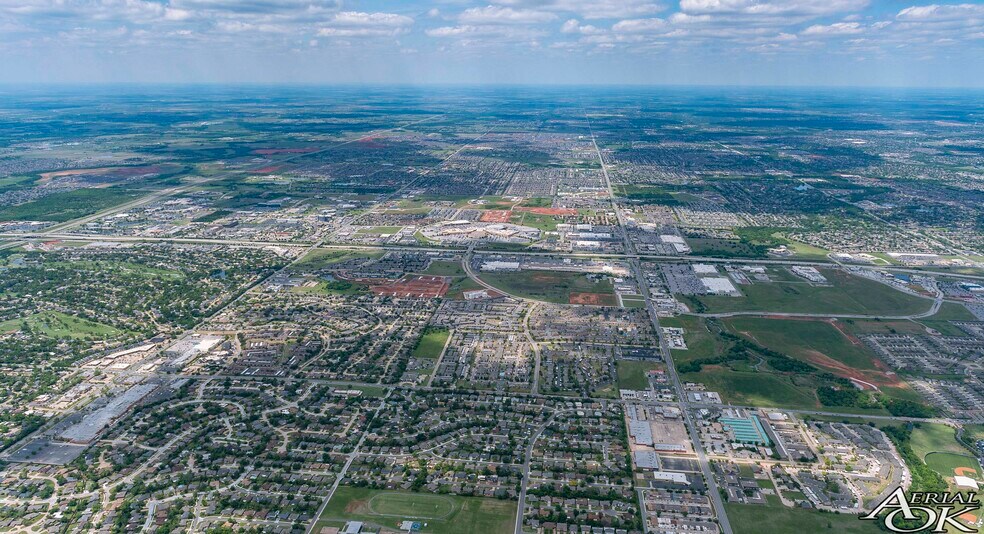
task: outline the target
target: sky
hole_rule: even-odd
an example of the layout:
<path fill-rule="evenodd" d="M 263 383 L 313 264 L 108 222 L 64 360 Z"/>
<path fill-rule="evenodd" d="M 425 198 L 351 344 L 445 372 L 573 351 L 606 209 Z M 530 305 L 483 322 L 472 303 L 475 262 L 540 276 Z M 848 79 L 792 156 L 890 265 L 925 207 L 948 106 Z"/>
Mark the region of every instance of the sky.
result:
<path fill-rule="evenodd" d="M 910 0 L 203 0 L 0 0 L 0 83 L 118 83 L 447 84 L 579 84 L 954 87 L 984 87 L 984 2 L 929 3 Z"/>

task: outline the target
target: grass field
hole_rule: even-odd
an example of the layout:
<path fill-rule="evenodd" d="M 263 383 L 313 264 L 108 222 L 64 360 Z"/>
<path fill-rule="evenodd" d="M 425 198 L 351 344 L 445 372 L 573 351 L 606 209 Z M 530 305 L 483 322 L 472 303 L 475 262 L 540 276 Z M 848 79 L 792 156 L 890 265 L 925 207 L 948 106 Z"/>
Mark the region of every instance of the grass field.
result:
<path fill-rule="evenodd" d="M 614 291 L 611 281 L 607 278 L 597 281 L 589 279 L 586 274 L 577 272 L 526 270 L 517 272 L 502 272 L 482 273 L 481 277 L 485 282 L 506 292 L 520 297 L 548 302 L 565 304 L 570 303 L 571 293 L 596 293 L 604 296 L 606 305 L 614 305 L 615 301 Z"/>
<path fill-rule="evenodd" d="M 298 266 L 308 268 L 318 268 L 351 259 L 366 259 L 371 258 L 376 259 L 380 258 L 383 254 L 382 252 L 368 252 L 353 250 L 327 249 L 316 249 L 308 253 L 298 262 Z"/>
<path fill-rule="evenodd" d="M 690 382 L 699 382 L 705 384 L 708 390 L 718 392 L 724 402 L 767 407 L 782 407 L 802 409 L 817 408 L 819 404 L 814 394 L 814 385 L 807 383 L 798 385 L 790 378 L 769 373 L 749 371 L 736 371 L 725 367 L 713 366 L 705 366 L 701 372 L 681 374 L 681 379 Z"/>
<path fill-rule="evenodd" d="M 116 188 L 107 188 L 103 189 L 81 189 L 70 191 L 54 193 L 38 200 L 0 209 L 0 221 L 29 220 L 64 222 L 92 214 L 132 200 L 137 197 L 139 193 Z"/>
<path fill-rule="evenodd" d="M 385 527 L 395 530 L 402 520 L 417 520 L 428 524 L 418 532 L 436 534 L 452 534 L 461 532 L 504 533 L 512 532 L 516 513 L 516 503 L 512 501 L 472 497 L 380 490 L 342 486 L 338 488 L 316 525 L 315 532 L 319 532 L 322 526 L 339 526 L 350 520 L 364 521 L 368 526 Z"/>
<path fill-rule="evenodd" d="M 452 283 L 446 296 L 448 298 L 461 300 L 463 297 L 463 292 L 482 289 L 484 288 L 477 282 L 468 277 L 462 277 L 460 278 L 454 278 Z"/>
<path fill-rule="evenodd" d="M 932 302 L 896 290 L 884 284 L 852 275 L 839 270 L 821 269 L 822 273 L 833 286 L 815 286 L 803 283 L 761 282 L 739 286 L 745 297 L 713 296 L 683 297 L 696 307 L 699 302 L 707 313 L 750 311 L 806 313 L 857 314 L 898 316 L 924 312 L 930 308 Z"/>
<path fill-rule="evenodd" d="M 859 520 L 857 516 L 848 514 L 837 514 L 794 508 L 788 508 L 780 504 L 756 505 L 730 504 L 725 504 L 728 519 L 736 534 L 755 534 L 766 532 L 773 534 L 795 534 L 828 532 L 842 534 L 861 534 L 881 532 L 876 522 Z"/>
<path fill-rule="evenodd" d="M 443 350 L 445 344 L 450 335 L 450 331 L 442 328 L 429 328 L 422 336 L 412 352 L 412 356 L 416 358 L 438 358 Z"/>
<path fill-rule="evenodd" d="M 967 454 L 957 454 L 946 452 L 932 452 L 927 455 L 924 460 L 928 467 L 929 467 L 945 478 L 948 482 L 952 482 L 952 478 L 959 472 L 963 475 L 980 480 L 981 474 L 981 470 L 980 465 L 976 458 Z"/>
<path fill-rule="evenodd" d="M 723 320 L 731 329 L 761 345 L 804 361 L 811 362 L 811 356 L 820 353 L 856 369 L 875 369 L 872 358 L 876 357 L 863 345 L 856 345 L 834 326 L 824 321 L 817 321 L 774 319 L 751 317 L 734 317 Z"/>
<path fill-rule="evenodd" d="M 421 274 L 436 276 L 441 276 L 462 277 L 467 276 L 463 268 L 459 262 L 452 261 L 434 260 L 428 266 Z"/>
<path fill-rule="evenodd" d="M 648 388 L 648 382 L 646 378 L 645 373 L 650 370 L 655 369 L 660 365 L 656 362 L 638 360 L 619 360 L 616 362 L 617 372 L 618 389 L 644 390 Z"/>
<path fill-rule="evenodd" d="M 366 285 L 351 282 L 343 280 L 337 280 L 330 282 L 322 281 L 313 286 L 307 287 L 297 287 L 293 289 L 293 292 L 305 294 L 340 295 L 354 295 L 367 293 L 368 289 Z"/>
<path fill-rule="evenodd" d="M 957 441 L 955 429 L 944 424 L 922 423 L 912 429 L 909 442 L 913 452 L 931 468 L 942 476 L 951 484 L 956 469 L 962 468 L 963 474 L 980 480 L 981 474 L 981 466 L 975 457 L 962 445 Z"/>
<path fill-rule="evenodd" d="M 24 318 L 0 322 L 0 333 L 18 329 L 25 323 L 32 330 L 40 332 L 49 337 L 57 339 L 105 338 L 114 337 L 123 332 L 111 326 L 68 315 L 60 312 L 50 311 L 45 311 L 30 315 Z"/>
<path fill-rule="evenodd" d="M 936 452 L 947 452 L 959 454 L 968 454 L 967 450 L 956 440 L 955 429 L 943 424 L 927 423 L 920 423 L 920 425 L 912 430 L 910 444 L 913 450 L 920 458 L 925 459 L 926 455 Z"/>
<path fill-rule="evenodd" d="M 357 233 L 362 234 L 385 235 L 392 235 L 398 233 L 403 227 L 389 226 L 375 226 L 377 227 L 362 228 L 357 231 Z"/>
<path fill-rule="evenodd" d="M 688 350 L 684 351 L 672 351 L 674 361 L 681 362 L 703 358 L 713 357 L 724 351 L 726 347 L 719 337 L 708 329 L 707 320 L 698 317 L 682 315 L 658 320 L 661 327 L 667 327 L 684 328 L 684 335 Z"/>

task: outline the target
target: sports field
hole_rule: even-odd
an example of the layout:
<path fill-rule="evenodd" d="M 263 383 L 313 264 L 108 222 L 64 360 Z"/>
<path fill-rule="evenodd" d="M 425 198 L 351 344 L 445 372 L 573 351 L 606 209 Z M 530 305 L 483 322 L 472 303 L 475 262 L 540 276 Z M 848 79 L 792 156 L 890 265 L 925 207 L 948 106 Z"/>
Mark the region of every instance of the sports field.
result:
<path fill-rule="evenodd" d="M 338 488 L 318 521 L 315 532 L 320 531 L 321 526 L 340 526 L 350 520 L 364 521 L 368 526 L 381 527 L 395 532 L 403 520 L 412 520 L 422 523 L 421 533 L 448 534 L 463 532 L 479 532 L 492 534 L 513 532 L 517 504 L 513 501 L 483 498 L 370 489 L 343 486 Z"/>
<path fill-rule="evenodd" d="M 560 304 L 581 303 L 611 306 L 616 304 L 613 286 L 609 279 L 591 280 L 585 273 L 561 271 L 524 270 L 516 272 L 501 272 L 483 273 L 479 276 L 487 283 L 508 293 L 519 297 Z"/>
<path fill-rule="evenodd" d="M 932 301 L 901 292 L 885 284 L 852 275 L 840 270 L 820 269 L 822 273 L 832 285 L 820 286 L 797 282 L 760 282 L 739 286 L 744 297 L 716 296 L 683 297 L 696 307 L 699 302 L 707 313 L 722 313 L 740 311 L 847 314 L 899 316 L 928 311 Z"/>
<path fill-rule="evenodd" d="M 946 481 L 952 485 L 954 475 L 961 475 L 980 480 L 982 475 L 981 467 L 977 459 L 962 445 L 956 439 L 955 429 L 944 424 L 928 423 L 920 423 L 917 427 L 913 428 L 909 442 L 914 453 L 925 462 L 927 466 L 941 475 Z"/>

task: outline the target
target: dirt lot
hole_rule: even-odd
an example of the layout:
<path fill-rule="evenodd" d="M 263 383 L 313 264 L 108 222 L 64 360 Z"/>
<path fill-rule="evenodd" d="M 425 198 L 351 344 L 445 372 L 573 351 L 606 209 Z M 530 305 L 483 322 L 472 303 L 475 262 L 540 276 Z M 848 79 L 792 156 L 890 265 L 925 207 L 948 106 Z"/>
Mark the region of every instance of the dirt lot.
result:
<path fill-rule="evenodd" d="M 598 306 L 614 306 L 616 303 L 614 295 L 598 293 L 576 292 L 571 292 L 569 299 L 570 304 L 574 304 Z"/>
<path fill-rule="evenodd" d="M 511 211 L 507 210 L 488 210 L 483 212 L 479 220 L 482 222 L 486 222 L 505 223 L 510 221 Z"/>
<path fill-rule="evenodd" d="M 398 297 L 435 298 L 444 296 L 450 287 L 450 282 L 447 277 L 435 276 L 406 276 L 394 282 L 382 284 L 374 284 L 369 287 L 374 294 Z"/>

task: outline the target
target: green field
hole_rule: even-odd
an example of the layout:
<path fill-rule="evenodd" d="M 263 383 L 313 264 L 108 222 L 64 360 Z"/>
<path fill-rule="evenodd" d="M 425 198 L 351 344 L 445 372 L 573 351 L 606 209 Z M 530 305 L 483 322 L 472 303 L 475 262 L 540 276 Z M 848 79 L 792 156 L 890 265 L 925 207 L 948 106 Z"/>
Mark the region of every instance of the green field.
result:
<path fill-rule="evenodd" d="M 766 531 L 772 534 L 794 534 L 832 532 L 840 534 L 865 534 L 882 532 L 874 521 L 860 521 L 856 515 L 840 514 L 786 507 L 778 503 L 772 504 L 770 499 L 770 504 L 764 505 L 725 504 L 728 519 L 736 534 L 758 534 Z"/>
<path fill-rule="evenodd" d="M 744 297 L 714 296 L 688 296 L 682 297 L 690 303 L 693 310 L 710 313 L 746 311 L 879 315 L 894 316 L 907 315 L 927 311 L 931 305 L 929 300 L 904 293 L 878 282 L 851 275 L 840 270 L 820 269 L 822 273 L 833 286 L 815 286 L 804 283 L 762 282 L 739 286 Z"/>
<path fill-rule="evenodd" d="M 482 289 L 484 287 L 474 280 L 468 277 L 463 277 L 461 278 L 455 278 L 450 287 L 445 297 L 459 300 L 463 299 L 463 292 Z"/>
<path fill-rule="evenodd" d="M 420 338 L 411 355 L 416 358 L 427 358 L 431 359 L 439 357 L 450 335 L 450 331 L 443 328 L 428 328 Z"/>
<path fill-rule="evenodd" d="M 571 293 L 596 293 L 601 295 L 601 301 L 603 305 L 615 305 L 616 301 L 612 284 L 607 277 L 599 281 L 590 280 L 585 273 L 561 271 L 524 270 L 516 272 L 500 272 L 482 273 L 481 278 L 487 283 L 495 287 L 500 288 L 506 293 L 525 298 L 554 303 L 570 303 Z"/>
<path fill-rule="evenodd" d="M 311 268 L 318 268 L 352 259 L 377 259 L 383 256 L 383 252 L 370 252 L 354 250 L 334 249 L 317 249 L 311 251 L 298 261 L 298 267 Z"/>
<path fill-rule="evenodd" d="M 931 469 L 941 475 L 947 482 L 952 484 L 952 479 L 955 474 L 955 469 L 962 468 L 972 469 L 973 473 L 964 474 L 980 480 L 981 474 L 981 466 L 975 457 L 961 444 L 957 441 L 955 429 L 944 424 L 928 423 L 921 423 L 912 429 L 909 442 L 913 452 L 920 459 Z"/>
<path fill-rule="evenodd" d="M 460 262 L 439 260 L 433 260 L 421 274 L 436 276 L 462 277 L 467 276 Z"/>
<path fill-rule="evenodd" d="M 943 424 L 927 423 L 920 423 L 918 427 L 913 428 L 910 440 L 910 444 L 914 452 L 923 460 L 930 453 L 948 452 L 958 454 L 968 454 L 967 450 L 956 440 L 955 429 Z"/>
<path fill-rule="evenodd" d="M 966 476 L 979 480 L 981 477 L 981 470 L 980 465 L 976 458 L 967 454 L 957 454 L 945 452 L 931 452 L 924 459 L 926 465 L 942 476 L 950 483 L 959 468 L 965 477 Z"/>
<path fill-rule="evenodd" d="M 658 368 L 659 364 L 653 361 L 635 360 L 620 360 L 616 361 L 618 386 L 620 389 L 643 390 L 648 389 L 648 382 L 645 373 L 650 370 Z"/>
<path fill-rule="evenodd" d="M 856 369 L 874 369 L 873 355 L 863 344 L 855 344 L 834 326 L 824 321 L 817 321 L 747 317 L 734 317 L 723 320 L 734 331 L 761 345 L 807 362 L 811 361 L 811 356 L 819 353 Z"/>
<path fill-rule="evenodd" d="M 720 338 L 708 329 L 707 320 L 699 317 L 680 315 L 679 316 L 659 319 L 660 327 L 684 328 L 684 335 L 688 350 L 684 351 L 673 351 L 673 357 L 675 362 L 682 362 L 695 359 L 711 357 L 721 353 L 726 347 Z"/>
<path fill-rule="evenodd" d="M 771 407 L 782 407 L 802 409 L 818 408 L 819 404 L 814 393 L 815 385 L 807 378 L 793 378 L 762 372 L 733 370 L 726 367 L 708 366 L 698 373 L 687 373 L 680 375 L 683 381 L 704 383 L 708 390 L 718 392 L 726 403 Z M 798 379 L 803 384 L 796 384 Z"/>
<path fill-rule="evenodd" d="M 350 520 L 362 521 L 373 527 L 385 527 L 395 530 L 402 520 L 417 520 L 428 525 L 418 531 L 425 534 L 453 534 L 461 532 L 504 533 L 512 532 L 516 514 L 517 502 L 495 499 L 368 489 L 342 486 L 337 489 L 318 521 L 314 532 L 320 531 L 321 526 L 339 526 Z"/>
<path fill-rule="evenodd" d="M 385 235 L 392 235 L 398 233 L 403 227 L 389 226 L 376 226 L 378 227 L 363 228 L 359 229 L 356 233 L 362 234 Z"/>
<path fill-rule="evenodd" d="M 307 294 L 338 295 L 355 295 L 367 293 L 368 289 L 366 285 L 352 282 L 345 280 L 334 280 L 332 281 L 319 281 L 316 285 L 309 287 L 303 287 L 299 286 L 292 289 L 296 293 Z"/>
<path fill-rule="evenodd" d="M 49 337 L 57 339 L 106 338 L 114 337 L 121 334 L 120 330 L 111 326 L 53 311 L 45 311 L 22 318 L 0 322 L 0 333 L 20 329 L 25 323 L 31 330 L 40 332 Z"/>
<path fill-rule="evenodd" d="M 81 189 L 70 191 L 54 193 L 38 200 L 0 209 L 0 221 L 29 220 L 64 222 L 89 215 L 124 203 L 138 197 L 139 193 L 124 190 L 117 188 L 106 188 L 104 189 Z"/>
<path fill-rule="evenodd" d="M 560 221 L 554 216 L 537 214 L 530 212 L 514 212 L 510 219 L 510 223 L 536 228 L 542 231 L 556 231 L 558 225 Z"/>

